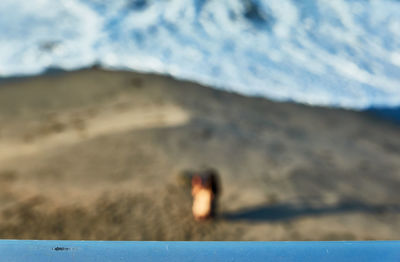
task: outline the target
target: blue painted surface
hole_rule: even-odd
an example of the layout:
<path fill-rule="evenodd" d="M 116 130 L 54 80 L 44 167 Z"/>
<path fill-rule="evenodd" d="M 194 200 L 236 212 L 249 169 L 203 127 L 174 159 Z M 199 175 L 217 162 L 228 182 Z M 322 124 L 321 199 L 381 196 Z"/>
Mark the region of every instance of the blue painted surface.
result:
<path fill-rule="evenodd" d="M 143 262 L 150 261 L 200 261 L 204 262 L 208 261 L 219 262 L 249 261 L 253 262 L 262 261 L 305 261 L 309 262 L 316 261 L 362 261 L 366 262 L 373 261 L 400 261 L 400 241 L 328 242 L 152 242 L 118 241 L 62 241 L 18 240 L 0 240 L 0 262 L 26 261 L 33 262 L 38 261 L 42 262 L 53 261 L 61 262 L 66 261 L 83 261 L 87 262 L 96 261 L 139 261 Z"/>

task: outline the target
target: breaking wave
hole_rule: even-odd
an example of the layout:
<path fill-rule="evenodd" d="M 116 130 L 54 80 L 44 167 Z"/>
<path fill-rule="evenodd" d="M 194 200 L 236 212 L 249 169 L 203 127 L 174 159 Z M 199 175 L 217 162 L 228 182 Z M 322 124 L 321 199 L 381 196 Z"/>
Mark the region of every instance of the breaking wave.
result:
<path fill-rule="evenodd" d="M 0 5 L 0 76 L 30 75 L 42 73 L 48 68 L 54 67 L 71 70 L 98 64 L 109 69 L 120 69 L 169 74 L 178 78 L 191 80 L 247 95 L 262 96 L 278 100 L 289 100 L 316 105 L 335 106 L 358 109 L 383 106 L 400 106 L 400 0 L 307 0 L 303 1 L 289 0 L 158 0 L 30 0 L 29 4 L 23 0 L 1 0 Z"/>

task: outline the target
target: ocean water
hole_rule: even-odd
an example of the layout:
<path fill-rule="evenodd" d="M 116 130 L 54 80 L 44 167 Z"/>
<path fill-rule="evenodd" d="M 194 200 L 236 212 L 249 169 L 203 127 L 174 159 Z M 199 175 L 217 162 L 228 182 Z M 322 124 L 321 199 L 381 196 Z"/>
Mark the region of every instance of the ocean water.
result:
<path fill-rule="evenodd" d="M 359 109 L 375 107 L 395 107 L 400 105 L 400 1 L 394 0 L 187 0 L 0 0 L 0 77 L 40 74 L 49 68 L 59 68 L 71 70 L 98 64 L 105 68 L 130 70 L 168 74 L 178 78 L 191 80 L 247 95 L 262 96 L 277 100 L 289 100 L 308 104 Z"/>

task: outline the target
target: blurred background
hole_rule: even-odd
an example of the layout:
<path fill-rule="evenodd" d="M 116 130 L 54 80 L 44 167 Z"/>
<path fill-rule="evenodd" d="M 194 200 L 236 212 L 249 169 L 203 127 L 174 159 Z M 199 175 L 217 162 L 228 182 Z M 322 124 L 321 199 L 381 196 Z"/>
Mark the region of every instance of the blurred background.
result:
<path fill-rule="evenodd" d="M 400 239 L 400 2 L 395 0 L 280 1 L 264 0 L 118 0 L 114 1 L 92 0 L 1 0 L 0 5 L 0 238 L 20 239 L 155 240 L 343 240 Z M 222 190 L 215 219 L 200 222 L 193 219 L 191 189 L 183 174 L 189 170 L 203 170 L 211 167 L 219 173 Z"/>

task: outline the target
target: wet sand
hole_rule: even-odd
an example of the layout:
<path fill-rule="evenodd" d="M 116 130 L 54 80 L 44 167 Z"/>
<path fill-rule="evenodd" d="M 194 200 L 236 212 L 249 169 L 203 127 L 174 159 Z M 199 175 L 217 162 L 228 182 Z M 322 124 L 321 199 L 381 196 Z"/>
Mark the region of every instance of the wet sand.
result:
<path fill-rule="evenodd" d="M 400 127 L 366 113 L 268 101 L 264 99 L 247 97 L 161 76 L 128 72 L 116 72 L 90 69 L 0 82 L 0 238 L 50 239 L 147 240 L 345 240 L 400 239 Z M 212 167 L 219 171 L 223 183 L 218 220 L 200 223 L 194 221 L 191 215 L 190 191 L 176 179 L 182 170 Z"/>

